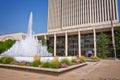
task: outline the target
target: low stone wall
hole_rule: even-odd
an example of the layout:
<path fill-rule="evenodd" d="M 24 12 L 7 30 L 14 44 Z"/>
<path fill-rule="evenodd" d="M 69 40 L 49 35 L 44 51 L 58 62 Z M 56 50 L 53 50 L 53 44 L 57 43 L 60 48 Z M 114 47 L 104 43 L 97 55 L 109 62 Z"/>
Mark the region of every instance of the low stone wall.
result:
<path fill-rule="evenodd" d="M 53 75 L 57 75 L 57 76 L 64 73 L 65 72 L 72 70 L 76 68 L 82 67 L 88 64 L 89 63 L 81 63 L 81 64 L 69 66 L 68 68 L 52 69 L 54 68 L 44 68 L 38 67 L 24 66 L 15 65 L 5 64 L 0 64 L 0 68 L 5 68 L 18 70 L 23 71 L 27 71 L 39 73 L 43 73 Z"/>

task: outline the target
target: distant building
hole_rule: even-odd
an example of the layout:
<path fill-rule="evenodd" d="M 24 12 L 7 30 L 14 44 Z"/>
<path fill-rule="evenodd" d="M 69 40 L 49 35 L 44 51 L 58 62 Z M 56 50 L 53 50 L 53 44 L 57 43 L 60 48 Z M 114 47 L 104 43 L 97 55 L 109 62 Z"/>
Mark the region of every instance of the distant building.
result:
<path fill-rule="evenodd" d="M 26 35 L 23 33 L 14 33 L 16 34 L 12 34 L 4 35 L 0 36 L 0 41 L 4 41 L 9 39 L 16 40 L 24 39 Z"/>

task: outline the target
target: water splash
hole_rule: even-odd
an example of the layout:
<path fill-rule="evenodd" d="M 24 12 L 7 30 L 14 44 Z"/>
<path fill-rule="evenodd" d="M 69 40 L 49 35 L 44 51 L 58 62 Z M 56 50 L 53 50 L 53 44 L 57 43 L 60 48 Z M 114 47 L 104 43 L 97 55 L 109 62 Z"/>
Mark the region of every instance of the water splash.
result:
<path fill-rule="evenodd" d="M 32 12 L 31 11 L 30 16 L 28 26 L 28 30 L 27 35 L 28 37 L 32 37 L 33 33 L 32 30 L 32 26 L 33 20 L 32 22 L 33 18 Z"/>
<path fill-rule="evenodd" d="M 31 11 L 28 25 L 28 31 L 25 39 L 20 39 L 22 40 L 16 41 L 16 42 L 12 47 L 0 55 L 4 56 L 7 55 L 7 56 L 20 57 L 32 57 L 36 55 L 36 54 L 42 56 L 52 56 L 52 54 L 50 53 L 48 53 L 47 48 L 47 46 L 42 46 L 41 42 L 39 41 L 38 40 L 38 39 L 34 37 L 32 29 L 32 21 L 33 23 L 32 19 L 33 21 L 32 17 L 33 19 L 32 15 L 33 17 L 32 13 Z"/>

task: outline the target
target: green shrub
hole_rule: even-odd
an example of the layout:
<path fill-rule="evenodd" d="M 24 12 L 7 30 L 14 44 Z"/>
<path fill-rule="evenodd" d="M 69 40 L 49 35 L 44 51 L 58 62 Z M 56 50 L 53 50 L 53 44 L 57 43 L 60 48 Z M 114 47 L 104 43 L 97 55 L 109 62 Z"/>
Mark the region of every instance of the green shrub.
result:
<path fill-rule="evenodd" d="M 31 65 L 31 66 L 36 67 L 37 67 L 41 64 L 40 60 L 36 60 L 32 62 Z"/>
<path fill-rule="evenodd" d="M 51 66 L 51 68 L 56 68 L 56 69 L 60 68 L 60 64 L 58 63 L 53 63 L 52 61 Z"/>
<path fill-rule="evenodd" d="M 47 61 L 47 62 L 42 63 L 41 67 L 46 68 L 52 68 L 52 66 L 53 66 L 51 62 Z"/>
<path fill-rule="evenodd" d="M 59 68 L 60 67 L 58 57 L 57 56 L 53 58 L 55 59 L 52 60 L 52 68 Z"/>
<path fill-rule="evenodd" d="M 65 58 L 61 60 L 60 63 L 60 64 L 64 64 L 64 63 L 68 65 L 69 66 L 73 65 L 72 64 L 71 61 Z"/>
<path fill-rule="evenodd" d="M 0 63 L 3 63 L 3 61 L 5 58 L 5 56 L 0 58 Z"/>
<path fill-rule="evenodd" d="M 77 63 L 79 61 L 76 59 L 72 59 L 71 62 L 73 63 Z"/>
<path fill-rule="evenodd" d="M 2 63 L 2 58 L 0 58 L 0 63 Z"/>
<path fill-rule="evenodd" d="M 71 61 L 73 64 L 78 62 L 78 60 L 77 56 L 73 56 Z"/>
<path fill-rule="evenodd" d="M 0 63 L 6 64 L 10 64 L 13 60 L 14 62 L 14 58 L 9 56 L 5 56 L 0 58 Z"/>
<path fill-rule="evenodd" d="M 98 53 L 98 57 L 103 58 L 103 59 L 107 58 L 110 53 L 110 51 L 106 50 L 102 53 Z"/>
<path fill-rule="evenodd" d="M 85 61 L 86 63 L 86 58 L 83 56 L 80 57 L 80 62 L 84 63 Z"/>
<path fill-rule="evenodd" d="M 96 56 L 91 56 L 90 58 L 93 60 L 98 60 L 100 59 Z"/>

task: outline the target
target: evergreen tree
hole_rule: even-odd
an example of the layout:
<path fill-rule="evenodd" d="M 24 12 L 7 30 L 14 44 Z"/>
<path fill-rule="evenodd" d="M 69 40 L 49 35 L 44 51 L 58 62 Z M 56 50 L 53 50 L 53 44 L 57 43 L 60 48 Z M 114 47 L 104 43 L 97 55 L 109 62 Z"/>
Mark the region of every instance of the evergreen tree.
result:
<path fill-rule="evenodd" d="M 110 44 L 110 40 L 107 35 L 102 32 L 100 33 L 102 34 L 98 35 L 97 42 L 97 47 L 98 57 L 102 58 L 106 58 L 109 52 L 107 49 L 108 47 L 109 42 Z"/>
<path fill-rule="evenodd" d="M 116 52 L 118 54 L 116 54 L 119 59 L 120 57 L 120 27 L 117 27 L 115 31 L 115 40 Z"/>

